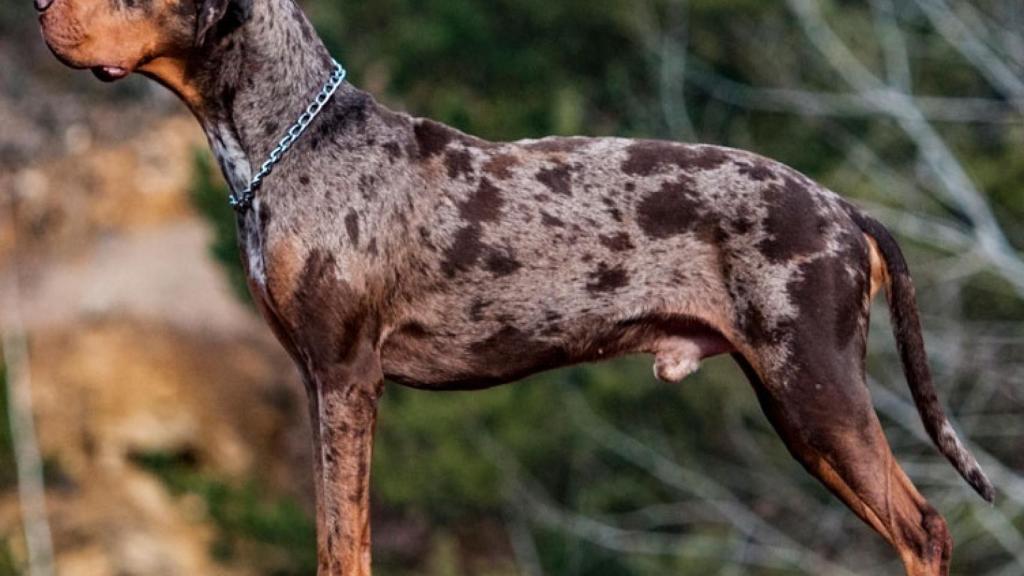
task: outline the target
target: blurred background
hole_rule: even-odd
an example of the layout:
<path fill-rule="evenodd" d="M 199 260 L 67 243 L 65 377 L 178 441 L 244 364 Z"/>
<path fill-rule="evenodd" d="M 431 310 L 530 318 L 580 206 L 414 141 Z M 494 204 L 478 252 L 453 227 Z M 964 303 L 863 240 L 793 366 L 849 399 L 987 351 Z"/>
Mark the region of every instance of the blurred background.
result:
<path fill-rule="evenodd" d="M 937 386 L 956 423 L 1000 491 L 995 507 L 981 502 L 927 441 L 903 380 L 883 308 L 874 313 L 869 366 L 871 392 L 896 454 L 918 486 L 950 522 L 957 544 L 952 572 L 962 575 L 1024 575 L 1024 171 L 1024 7 L 1014 0 L 307 0 L 302 4 L 355 83 L 394 108 L 437 119 L 493 140 L 580 133 L 709 142 L 750 149 L 786 162 L 861 204 L 900 235 L 915 275 Z M 0 576 L 27 574 L 30 565 L 64 575 L 313 575 L 315 568 L 308 430 L 303 392 L 292 366 L 254 312 L 242 287 L 226 193 L 195 122 L 171 95 L 138 77 L 110 86 L 58 65 L 41 42 L 29 0 L 3 0 L 0 4 L 0 327 L 3 339 L 0 404 Z M 647 358 L 556 371 L 486 393 L 434 394 L 389 387 L 383 401 L 373 473 L 376 573 L 383 576 L 902 574 L 893 552 L 794 463 L 761 414 L 747 382 L 728 359 L 707 362 L 701 373 L 677 386 L 654 383 Z"/>

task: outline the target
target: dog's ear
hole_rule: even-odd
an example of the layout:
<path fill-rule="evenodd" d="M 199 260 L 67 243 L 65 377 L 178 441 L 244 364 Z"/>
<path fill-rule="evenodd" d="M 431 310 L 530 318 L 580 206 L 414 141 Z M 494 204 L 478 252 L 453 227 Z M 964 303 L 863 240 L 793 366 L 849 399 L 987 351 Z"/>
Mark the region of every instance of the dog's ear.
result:
<path fill-rule="evenodd" d="M 198 1 L 197 27 L 195 41 L 196 46 L 202 46 L 215 39 L 218 31 L 225 33 L 244 23 L 248 18 L 251 12 L 253 0 L 202 0 Z"/>

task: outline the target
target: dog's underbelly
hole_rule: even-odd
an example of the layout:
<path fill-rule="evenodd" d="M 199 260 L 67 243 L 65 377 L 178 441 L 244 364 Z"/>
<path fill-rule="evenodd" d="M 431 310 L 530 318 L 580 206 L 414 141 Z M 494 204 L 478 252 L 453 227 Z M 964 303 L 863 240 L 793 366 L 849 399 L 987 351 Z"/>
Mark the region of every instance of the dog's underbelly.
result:
<path fill-rule="evenodd" d="M 690 316 L 654 312 L 629 319 L 611 320 L 600 317 L 588 317 L 569 320 L 557 335 L 538 326 L 517 325 L 511 322 L 492 332 L 475 335 L 455 332 L 455 327 L 446 323 L 434 325 L 412 322 L 400 325 L 386 338 L 382 351 L 383 368 L 387 379 L 412 387 L 439 390 L 462 390 L 486 388 L 518 380 L 539 372 L 580 363 L 605 360 L 633 353 L 645 353 L 655 355 L 655 375 L 662 380 L 678 382 L 697 369 L 701 359 L 733 351 L 735 347 L 720 331 L 703 320 Z"/>

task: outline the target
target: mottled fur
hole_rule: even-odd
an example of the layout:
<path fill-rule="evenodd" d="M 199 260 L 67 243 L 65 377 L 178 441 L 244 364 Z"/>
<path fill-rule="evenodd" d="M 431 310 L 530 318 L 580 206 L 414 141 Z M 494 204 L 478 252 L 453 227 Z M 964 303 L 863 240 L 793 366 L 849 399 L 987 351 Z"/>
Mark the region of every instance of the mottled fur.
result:
<path fill-rule="evenodd" d="M 415 387 L 436 390 L 479 388 L 510 382 L 544 369 L 635 353 L 652 353 L 659 378 L 679 382 L 709 356 L 731 352 L 752 381 L 767 414 L 797 459 L 897 548 L 911 576 L 946 574 L 951 544 L 943 521 L 894 463 L 863 382 L 869 304 L 876 289 L 887 288 L 907 374 L 926 425 L 941 449 L 982 494 L 991 499 L 991 487 L 947 424 L 930 382 L 909 274 L 898 247 L 884 229 L 835 195 L 787 167 L 754 154 L 720 147 L 624 139 L 557 138 L 501 143 L 483 141 L 438 123 L 389 111 L 349 84 L 344 86 L 271 175 L 237 225 L 252 292 L 271 327 L 302 370 L 308 388 L 317 458 L 318 526 L 321 574 L 369 575 L 368 481 L 373 427 L 384 378 Z M 96 40 L 81 54 L 67 36 L 92 37 L 76 14 L 106 0 L 58 0 L 41 17 L 52 49 L 65 61 L 80 66 L 127 66 L 153 77 L 179 94 L 199 118 L 232 188 L 238 191 L 329 74 L 330 59 L 305 17 L 290 0 L 157 0 L 103 9 L 121 12 L 119 21 L 154 35 L 133 61 L 120 45 L 117 64 L 104 61 Z M 194 30 L 188 43 L 175 43 L 184 30 Z M 152 32 L 157 19 L 168 32 Z"/>

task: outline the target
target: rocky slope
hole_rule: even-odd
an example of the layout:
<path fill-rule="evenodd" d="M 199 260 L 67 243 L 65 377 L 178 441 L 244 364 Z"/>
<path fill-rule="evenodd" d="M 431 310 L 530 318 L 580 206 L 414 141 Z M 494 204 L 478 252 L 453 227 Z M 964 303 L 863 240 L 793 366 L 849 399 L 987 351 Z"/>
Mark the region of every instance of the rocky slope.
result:
<path fill-rule="evenodd" d="M 176 107 L 143 94 L 133 103 L 101 102 L 86 106 L 63 85 L 34 102 L 16 94 L 53 88 L 40 76 L 27 74 L 17 90 L 6 73 L 0 94 L 0 274 L 4 274 L 5 298 L 11 298 L 10 278 L 17 278 L 19 318 L 0 314 L 0 325 L 7 331 L 21 327 L 28 333 L 32 382 L 40 444 L 47 464 L 49 516 L 61 575 L 263 574 L 263 569 L 246 562 L 214 559 L 222 532 L 208 499 L 177 489 L 146 463 L 164 457 L 198 478 L 216 479 L 216 486 L 242 485 L 255 479 L 270 494 L 309 503 L 308 444 L 304 397 L 289 362 L 252 312 L 233 297 L 220 270 L 208 258 L 209 231 L 190 208 L 187 194 L 196 155 L 206 146 L 193 120 Z M 22 556 L 16 494 L 10 489 L 0 494 L 0 540 L 7 538 L 15 557 Z M 26 71 L 1 49 L 0 60 Z M 75 103 L 77 110 L 60 109 L 64 100 Z M 141 113 L 147 101 L 156 113 Z"/>

